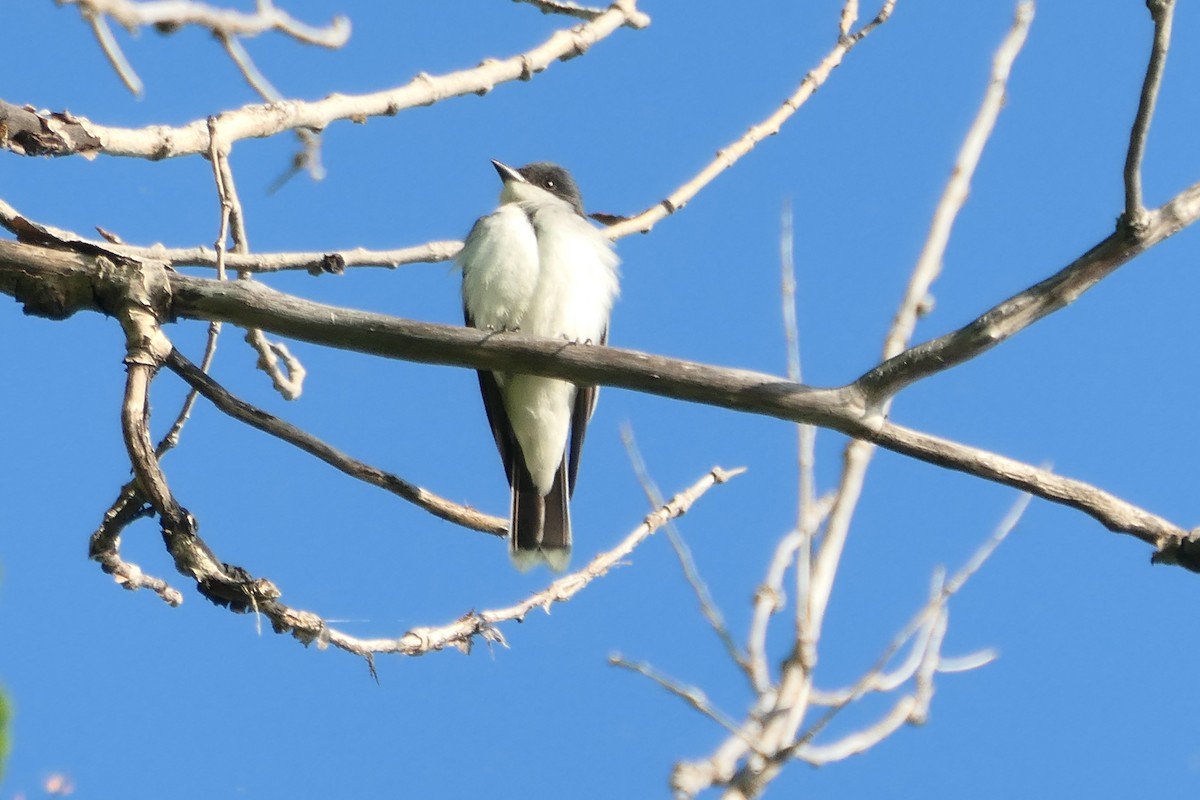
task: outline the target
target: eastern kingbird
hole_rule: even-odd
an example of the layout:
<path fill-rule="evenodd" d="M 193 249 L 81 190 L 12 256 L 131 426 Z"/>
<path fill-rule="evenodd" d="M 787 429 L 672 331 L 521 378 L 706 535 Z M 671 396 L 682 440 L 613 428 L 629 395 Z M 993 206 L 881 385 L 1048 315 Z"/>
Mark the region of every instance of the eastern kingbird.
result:
<path fill-rule="evenodd" d="M 503 182 L 498 209 L 474 223 L 458 259 L 463 271 L 462 291 L 466 325 L 489 331 L 513 331 L 583 343 L 606 343 L 610 311 L 618 291 L 618 260 L 611 241 L 584 216 L 581 194 L 567 170 L 552 163 L 539 162 L 517 169 L 492 161 Z M 478 374 L 485 410 L 511 487 L 510 554 L 518 569 L 525 570 L 542 561 L 559 572 L 568 565 L 572 541 L 568 502 L 573 493 L 586 426 L 596 403 L 598 386 L 578 387 L 563 380 L 480 370 Z"/>

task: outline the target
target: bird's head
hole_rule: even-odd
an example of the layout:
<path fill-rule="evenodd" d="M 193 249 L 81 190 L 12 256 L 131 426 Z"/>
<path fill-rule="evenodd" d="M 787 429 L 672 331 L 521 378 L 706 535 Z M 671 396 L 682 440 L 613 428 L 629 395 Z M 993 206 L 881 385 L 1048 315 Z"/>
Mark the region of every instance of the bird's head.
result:
<path fill-rule="evenodd" d="M 501 193 L 501 202 L 537 201 L 548 194 L 567 203 L 581 216 L 585 215 L 580 191 L 570 174 L 564 167 L 548 162 L 537 162 L 515 169 L 493 159 L 492 163 L 504 183 Z"/>

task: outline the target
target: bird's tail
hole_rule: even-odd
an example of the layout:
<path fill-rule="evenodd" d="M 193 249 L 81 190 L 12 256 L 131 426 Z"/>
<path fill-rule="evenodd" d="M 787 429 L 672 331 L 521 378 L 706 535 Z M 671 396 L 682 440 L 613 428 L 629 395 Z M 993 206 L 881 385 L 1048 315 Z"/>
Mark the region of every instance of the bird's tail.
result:
<path fill-rule="evenodd" d="M 565 570 L 569 563 L 572 540 L 568 498 L 570 494 L 568 483 L 567 465 L 565 457 L 556 474 L 550 491 L 544 496 L 539 492 L 525 468 L 514 469 L 510 526 L 510 556 L 519 570 L 525 571 L 540 563 L 544 563 L 557 573 Z"/>

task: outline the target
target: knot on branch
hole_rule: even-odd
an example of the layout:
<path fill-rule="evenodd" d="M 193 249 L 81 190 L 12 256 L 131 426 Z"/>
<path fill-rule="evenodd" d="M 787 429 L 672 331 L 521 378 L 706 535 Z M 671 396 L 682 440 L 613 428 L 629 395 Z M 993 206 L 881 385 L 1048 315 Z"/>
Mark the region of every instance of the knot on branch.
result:
<path fill-rule="evenodd" d="M 1153 19 L 1157 21 L 1165 14 L 1169 11 L 1174 4 L 1174 0 L 1146 0 L 1146 5 Z"/>
<path fill-rule="evenodd" d="M 1151 564 L 1160 564 L 1177 565 L 1196 573 L 1200 573 L 1200 528 L 1194 528 L 1186 536 L 1178 538 L 1162 538 L 1158 543 L 1158 549 L 1151 557 Z"/>
<path fill-rule="evenodd" d="M 126 336 L 126 364 L 147 366 L 157 370 L 171 352 L 171 343 L 161 328 L 161 323 L 170 318 L 171 290 L 166 266 L 161 262 L 126 259 L 113 260 L 104 256 L 98 256 L 97 296 L 103 310 L 119 319 Z"/>
<path fill-rule="evenodd" d="M 296 640 L 307 646 L 315 642 L 319 649 L 325 649 L 330 644 L 330 630 L 320 616 L 312 612 L 290 608 L 280 603 L 270 602 L 259 606 L 259 611 L 264 611 L 270 620 L 273 631 L 278 634 L 290 633 Z"/>
<path fill-rule="evenodd" d="M 1151 213 L 1143 208 L 1133 211 L 1126 211 L 1119 216 L 1117 222 L 1117 231 L 1133 241 L 1141 240 L 1151 225 Z"/>
<path fill-rule="evenodd" d="M 198 591 L 213 603 L 239 613 L 267 610 L 266 606 L 271 605 L 281 596 L 281 592 L 273 582 L 264 578 L 255 579 L 246 569 L 230 564 L 222 564 L 220 573 L 199 577 L 196 581 Z M 279 625 L 275 615 L 269 615 L 276 633 L 281 633 L 294 628 Z"/>

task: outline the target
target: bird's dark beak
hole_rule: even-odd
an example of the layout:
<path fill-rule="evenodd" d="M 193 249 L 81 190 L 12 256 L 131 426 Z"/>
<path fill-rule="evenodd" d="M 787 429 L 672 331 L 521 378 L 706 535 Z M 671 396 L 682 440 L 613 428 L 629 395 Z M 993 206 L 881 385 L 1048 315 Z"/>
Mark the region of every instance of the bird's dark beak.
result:
<path fill-rule="evenodd" d="M 527 179 L 515 169 L 493 159 L 491 162 L 498 173 L 503 182 L 507 183 L 511 181 L 523 183 L 528 183 Z"/>

